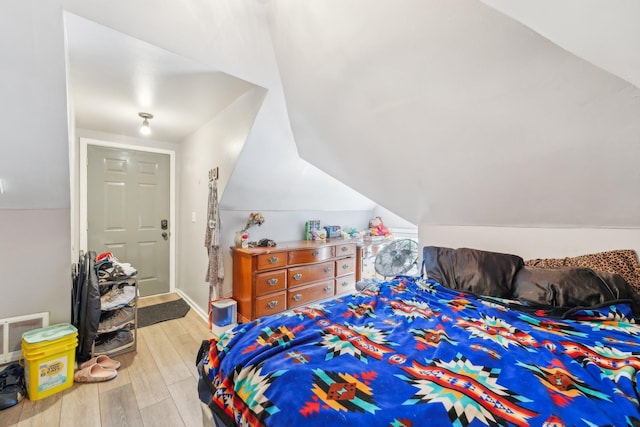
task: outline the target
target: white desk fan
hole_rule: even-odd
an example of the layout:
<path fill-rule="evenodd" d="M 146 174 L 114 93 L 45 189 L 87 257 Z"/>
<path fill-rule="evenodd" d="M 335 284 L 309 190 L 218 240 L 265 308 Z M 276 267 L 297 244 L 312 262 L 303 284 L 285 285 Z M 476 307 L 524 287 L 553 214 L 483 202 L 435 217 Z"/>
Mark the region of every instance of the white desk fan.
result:
<path fill-rule="evenodd" d="M 414 240 L 408 239 L 402 239 L 393 241 L 383 247 L 377 255 L 374 264 L 376 273 L 386 278 L 404 274 L 411 270 L 417 264 L 418 254 L 418 244 Z"/>

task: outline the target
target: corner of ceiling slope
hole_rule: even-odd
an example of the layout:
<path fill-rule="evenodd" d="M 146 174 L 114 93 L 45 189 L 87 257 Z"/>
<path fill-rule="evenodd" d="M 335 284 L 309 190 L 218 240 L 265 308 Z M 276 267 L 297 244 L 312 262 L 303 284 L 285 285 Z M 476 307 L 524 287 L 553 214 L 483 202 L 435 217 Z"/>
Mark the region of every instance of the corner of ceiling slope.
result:
<path fill-rule="evenodd" d="M 640 89 L 640 27 L 637 23 L 640 16 L 640 2 L 626 1 L 613 1 L 603 2 L 596 0 L 563 0 L 528 2 L 516 2 L 509 0 L 479 0 L 483 3 L 534 31 L 565 50 Z"/>

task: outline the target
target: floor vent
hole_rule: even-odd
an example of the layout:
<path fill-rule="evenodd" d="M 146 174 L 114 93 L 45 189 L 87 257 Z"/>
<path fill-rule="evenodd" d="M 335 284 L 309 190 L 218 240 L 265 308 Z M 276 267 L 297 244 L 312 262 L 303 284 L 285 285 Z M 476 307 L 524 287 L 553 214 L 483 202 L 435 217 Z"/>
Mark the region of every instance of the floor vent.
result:
<path fill-rule="evenodd" d="M 49 326 L 49 312 L 42 312 L 29 315 L 0 319 L 0 365 L 19 360 L 21 352 L 21 346 L 22 334 L 31 330 L 44 327 Z"/>

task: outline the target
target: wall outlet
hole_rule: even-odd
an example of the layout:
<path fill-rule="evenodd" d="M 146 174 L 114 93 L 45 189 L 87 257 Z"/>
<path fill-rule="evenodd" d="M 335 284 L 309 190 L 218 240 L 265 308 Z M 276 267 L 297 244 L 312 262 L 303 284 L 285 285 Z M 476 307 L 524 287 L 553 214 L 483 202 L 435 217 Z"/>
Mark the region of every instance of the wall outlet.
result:
<path fill-rule="evenodd" d="M 191 222 L 194 223 L 196 222 L 196 212 L 192 212 L 191 215 Z"/>

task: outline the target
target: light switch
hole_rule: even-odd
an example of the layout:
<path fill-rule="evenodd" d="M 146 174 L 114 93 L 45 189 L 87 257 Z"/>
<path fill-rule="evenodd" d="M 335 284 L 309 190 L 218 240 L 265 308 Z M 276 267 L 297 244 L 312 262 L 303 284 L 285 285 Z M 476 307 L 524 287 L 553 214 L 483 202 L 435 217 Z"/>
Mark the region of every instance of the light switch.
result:
<path fill-rule="evenodd" d="M 196 221 L 196 212 L 192 212 L 191 216 L 191 220 L 194 224 Z"/>

